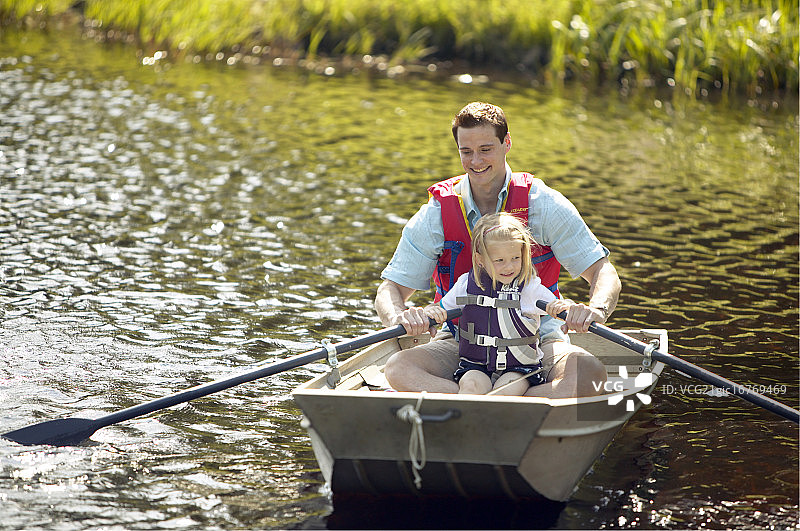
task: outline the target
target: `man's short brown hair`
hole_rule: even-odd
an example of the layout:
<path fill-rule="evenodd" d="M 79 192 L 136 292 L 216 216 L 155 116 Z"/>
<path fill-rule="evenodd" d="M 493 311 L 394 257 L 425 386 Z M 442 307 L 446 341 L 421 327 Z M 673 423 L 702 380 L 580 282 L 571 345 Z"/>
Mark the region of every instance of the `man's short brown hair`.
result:
<path fill-rule="evenodd" d="M 489 125 L 493 127 L 501 143 L 503 143 L 508 132 L 508 125 L 503 111 L 500 107 L 484 102 L 473 102 L 468 104 L 457 113 L 452 123 L 452 132 L 457 145 L 458 143 L 457 131 L 459 127 L 471 128 L 485 125 Z"/>

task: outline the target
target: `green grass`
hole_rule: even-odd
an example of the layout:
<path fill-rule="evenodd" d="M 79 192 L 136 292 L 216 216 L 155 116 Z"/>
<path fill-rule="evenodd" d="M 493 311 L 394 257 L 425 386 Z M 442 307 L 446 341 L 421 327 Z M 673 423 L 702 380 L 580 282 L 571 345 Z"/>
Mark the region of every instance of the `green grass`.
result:
<path fill-rule="evenodd" d="M 553 39 L 551 69 L 556 72 L 569 72 L 592 79 L 613 76 L 631 79 L 641 83 L 651 80 L 671 80 L 693 94 L 701 86 L 715 86 L 733 92 L 745 91 L 756 93 L 761 89 L 787 88 L 796 91 L 798 86 L 798 5 L 796 1 L 778 0 L 725 1 L 701 0 L 690 1 L 672 0 L 615 2 L 582 0 L 574 3 L 575 10 L 569 22 L 557 22 Z"/>
<path fill-rule="evenodd" d="M 689 94 L 708 89 L 757 95 L 770 90 L 798 91 L 798 0 L 403 0 L 106 0 L 85 0 L 84 16 L 101 28 L 122 31 L 134 36 L 147 51 L 163 47 L 186 53 L 213 53 L 269 46 L 273 53 L 292 53 L 306 58 L 375 55 L 386 55 L 393 64 L 453 59 L 533 72 L 554 83 L 575 80 L 586 83 L 617 82 L 625 87 L 670 84 Z M 69 0 L 0 0 L 0 16 L 6 22 L 57 15 L 69 9 Z"/>

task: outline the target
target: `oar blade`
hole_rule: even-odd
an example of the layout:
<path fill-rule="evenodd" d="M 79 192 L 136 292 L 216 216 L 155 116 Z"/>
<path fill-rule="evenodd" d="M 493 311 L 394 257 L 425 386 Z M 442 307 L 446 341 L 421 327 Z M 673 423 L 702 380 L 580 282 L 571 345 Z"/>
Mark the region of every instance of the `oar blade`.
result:
<path fill-rule="evenodd" d="M 279 373 L 321 359 L 328 355 L 347 352 L 385 340 L 402 336 L 406 333 L 404 327 L 398 324 L 357 338 L 321 348 L 263 366 L 259 364 L 255 369 L 232 377 L 212 382 L 125 409 L 93 420 L 77 418 L 71 418 L 48 421 L 5 433 L 0 436 L 23 445 L 48 445 L 61 446 L 76 445 L 88 438 L 96 431 L 101 428 L 182 403 L 250 381 Z M 461 309 L 447 311 L 447 319 L 451 320 L 460 316 Z M 430 318 L 430 326 L 436 326 L 436 322 Z"/>
<path fill-rule="evenodd" d="M 95 420 L 78 418 L 68 418 L 48 421 L 15 430 L 2 434 L 3 438 L 25 445 L 51 445 L 58 446 L 75 445 L 90 437 L 99 427 Z"/>

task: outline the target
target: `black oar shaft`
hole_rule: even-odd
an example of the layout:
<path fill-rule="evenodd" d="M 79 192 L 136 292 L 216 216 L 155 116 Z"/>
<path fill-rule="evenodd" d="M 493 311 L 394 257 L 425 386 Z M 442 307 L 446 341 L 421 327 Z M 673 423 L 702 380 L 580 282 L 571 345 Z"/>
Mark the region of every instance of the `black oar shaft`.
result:
<path fill-rule="evenodd" d="M 324 347 L 316 350 L 294 356 L 281 361 L 272 363 L 262 368 L 187 389 L 181 392 L 124 409 L 100 418 L 95 419 L 99 424 L 98 428 L 108 426 L 192 400 L 261 378 L 269 376 L 319 360 L 327 356 L 327 351 Z"/>
<path fill-rule="evenodd" d="M 218 392 L 238 385 L 285 371 L 328 357 L 329 353 L 334 355 L 352 351 L 386 340 L 402 336 L 406 333 L 403 325 L 396 325 L 349 340 L 326 346 L 282 360 L 261 366 L 252 370 L 204 384 L 164 397 L 124 409 L 96 419 L 69 418 L 43 422 L 2 434 L 3 437 L 21 444 L 31 445 L 40 444 L 67 445 L 76 444 L 89 437 L 98 429 Z M 447 311 L 448 320 L 455 319 L 461 314 L 461 309 Z M 430 327 L 437 324 L 430 319 Z"/>
<path fill-rule="evenodd" d="M 800 411 L 792 408 L 743 386 L 675 356 L 655 349 L 644 343 L 599 323 L 591 323 L 589 331 L 604 338 L 628 348 L 643 355 L 649 354 L 652 359 L 663 363 L 683 373 L 715 386 L 726 390 L 732 394 L 794 422 L 800 424 Z M 547 302 L 540 300 L 536 303 L 540 309 L 545 310 Z M 561 312 L 557 317 L 566 320 L 566 312 Z"/>
<path fill-rule="evenodd" d="M 261 368 L 248 371 L 232 377 L 221 379 L 194 387 L 175 394 L 124 409 L 96 420 L 102 427 L 114 424 L 205 396 L 242 384 L 302 366 L 315 361 L 327 358 L 328 354 L 328 347 L 322 347 L 317 349 L 266 365 Z M 405 335 L 405 329 L 401 324 L 361 336 L 346 341 L 331 345 L 330 348 L 337 354 L 348 352 L 376 343 Z"/>

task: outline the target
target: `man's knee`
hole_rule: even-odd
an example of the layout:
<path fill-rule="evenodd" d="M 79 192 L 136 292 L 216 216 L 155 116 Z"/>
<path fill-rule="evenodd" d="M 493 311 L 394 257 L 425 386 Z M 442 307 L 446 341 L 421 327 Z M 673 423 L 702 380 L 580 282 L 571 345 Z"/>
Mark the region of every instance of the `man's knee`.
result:
<path fill-rule="evenodd" d="M 384 368 L 384 373 L 387 379 L 390 383 L 404 379 L 410 374 L 420 371 L 438 376 L 441 371 L 439 367 L 438 359 L 435 352 L 429 352 L 429 345 L 424 345 L 403 350 L 396 352 L 389 357 Z"/>
<path fill-rule="evenodd" d="M 387 361 L 384 371 L 384 375 L 391 387 L 399 391 L 422 391 L 450 393 L 458 392 L 458 386 L 453 380 L 452 375 L 457 365 L 457 345 L 453 342 L 456 354 L 451 353 L 453 349 L 443 342 L 436 341 L 427 344 L 394 353 Z"/>
<path fill-rule="evenodd" d="M 579 347 L 567 344 L 555 345 L 554 351 L 555 365 L 549 376 L 548 380 L 568 386 L 574 396 L 595 396 L 604 393 L 603 385 L 607 378 L 607 373 L 605 367 L 599 359 Z"/>
<path fill-rule="evenodd" d="M 573 370 L 576 377 L 576 390 L 577 396 L 593 396 L 603 394 L 604 392 L 603 384 L 607 379 L 607 372 L 605 367 L 599 359 L 586 351 L 580 350 L 569 354 L 570 361 L 568 363 L 570 369 Z"/>
<path fill-rule="evenodd" d="M 404 374 L 408 373 L 410 363 L 407 359 L 407 351 L 399 351 L 389 357 L 384 368 L 384 374 L 386 379 L 390 385 L 401 381 Z"/>

